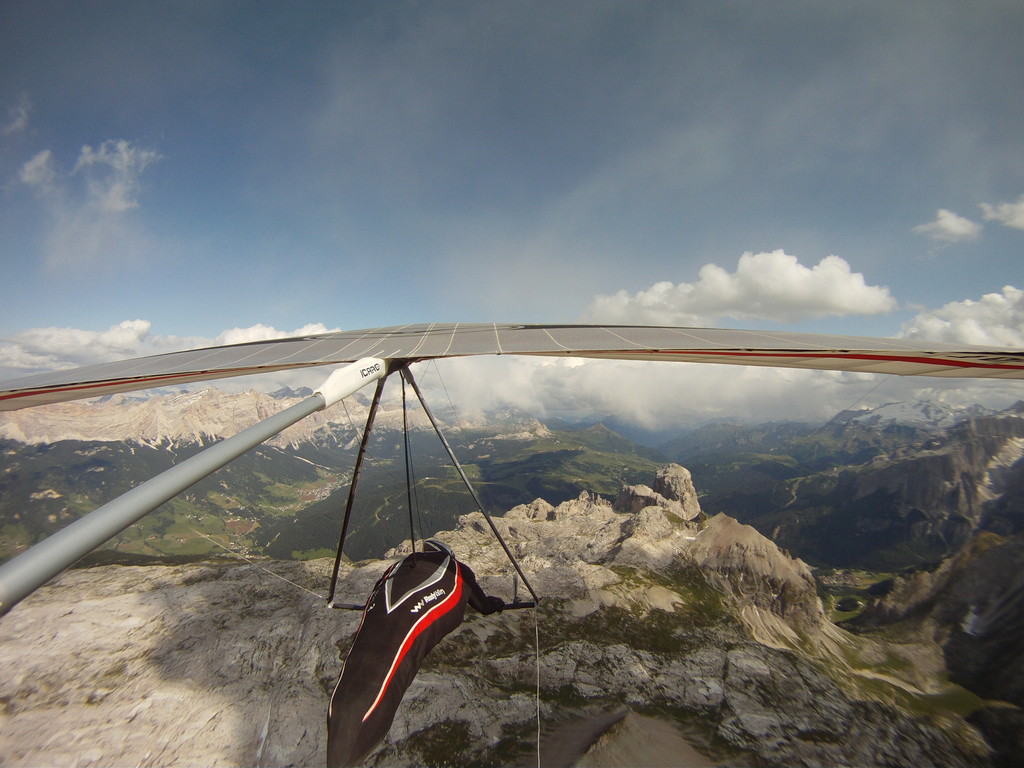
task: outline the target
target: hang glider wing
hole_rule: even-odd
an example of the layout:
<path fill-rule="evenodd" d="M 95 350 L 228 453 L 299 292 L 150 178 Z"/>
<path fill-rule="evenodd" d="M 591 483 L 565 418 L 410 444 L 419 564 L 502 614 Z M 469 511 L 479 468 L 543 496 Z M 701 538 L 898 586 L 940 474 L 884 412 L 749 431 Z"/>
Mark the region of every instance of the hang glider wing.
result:
<path fill-rule="evenodd" d="M 0 411 L 129 391 L 244 375 L 353 362 L 366 356 L 402 362 L 461 356 L 506 354 L 733 364 L 931 376 L 1024 379 L 1024 349 L 1004 349 L 877 338 L 699 328 L 640 326 L 451 324 L 429 324 L 357 330 L 184 351 L 35 375 L 0 383 Z"/>

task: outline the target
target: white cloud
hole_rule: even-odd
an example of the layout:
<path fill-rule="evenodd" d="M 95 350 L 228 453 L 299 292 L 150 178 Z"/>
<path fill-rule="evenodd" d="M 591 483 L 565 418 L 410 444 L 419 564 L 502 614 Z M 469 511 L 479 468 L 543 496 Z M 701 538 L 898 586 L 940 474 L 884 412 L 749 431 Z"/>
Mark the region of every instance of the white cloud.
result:
<path fill-rule="evenodd" d="M 88 190 L 88 203 L 102 213 L 120 213 L 137 207 L 142 174 L 147 167 L 162 157 L 153 150 L 141 149 L 124 140 L 104 142 L 97 151 L 87 145 L 83 147 L 72 175 L 82 173 L 85 177 Z"/>
<path fill-rule="evenodd" d="M 1015 203 L 1001 203 L 994 206 L 984 202 L 980 205 L 984 220 L 997 221 L 1006 226 L 1024 230 L 1024 195 L 1021 195 Z"/>
<path fill-rule="evenodd" d="M 31 109 L 31 104 L 27 94 L 22 94 L 19 98 L 18 103 L 8 108 L 7 113 L 7 121 L 0 126 L 0 133 L 4 136 L 11 136 L 17 133 L 24 132 L 28 128 Z"/>
<path fill-rule="evenodd" d="M 921 234 L 939 242 L 950 243 L 975 239 L 979 236 L 983 226 L 946 209 L 938 209 L 935 221 L 914 227 L 912 231 L 917 234 Z"/>
<path fill-rule="evenodd" d="M 919 314 L 902 328 L 900 336 L 906 338 L 1000 347 L 1024 347 L 1024 292 L 1012 286 L 1005 286 L 1000 293 L 988 293 L 977 301 L 969 300 L 951 302 L 938 309 L 928 310 Z"/>
<path fill-rule="evenodd" d="M 132 320 L 119 323 L 104 331 L 91 331 L 79 329 L 54 327 L 30 329 L 18 334 L 11 340 L 0 344 L 0 368 L 20 369 L 27 373 L 42 370 L 62 369 L 137 355 L 148 337 L 151 324 L 143 320 Z"/>
<path fill-rule="evenodd" d="M 225 344 L 236 344 L 299 336 L 328 333 L 339 331 L 339 328 L 329 329 L 321 323 L 314 323 L 305 325 L 291 332 L 285 332 L 263 324 L 258 324 L 245 328 L 235 328 L 224 331 L 218 336 L 214 343 L 218 345 Z"/>
<path fill-rule="evenodd" d="M 54 166 L 53 156 L 51 150 L 43 150 L 24 164 L 18 177 L 22 183 L 36 190 L 38 194 L 44 195 L 53 190 L 57 177 L 57 172 Z"/>
<path fill-rule="evenodd" d="M 1024 383 L 1012 381 L 972 381 L 776 368 L 682 363 L 546 359 L 504 356 L 493 358 L 463 358 L 437 361 L 441 382 L 434 377 L 433 364 L 418 365 L 416 373 L 429 401 L 440 412 L 452 400 L 460 418 L 471 419 L 489 410 L 516 408 L 543 418 L 557 417 L 591 420 L 611 417 L 656 432 L 723 419 L 752 423 L 783 420 L 824 422 L 846 408 L 878 406 L 887 402 L 929 399 L 960 405 L 975 403 L 1002 409 L 1024 397 Z"/>
<path fill-rule="evenodd" d="M 136 260 L 149 249 L 148 238 L 128 213 L 138 208 L 142 185 L 141 178 L 146 169 L 162 157 L 154 151 L 137 147 L 125 140 L 103 142 L 97 149 L 84 145 L 72 170 L 68 173 L 61 171 L 50 149 L 41 151 L 23 165 L 19 177 L 21 182 L 34 190 L 44 202 L 49 219 L 44 243 L 44 260 L 49 267 L 57 269 L 73 266 L 117 265 Z"/>
<path fill-rule="evenodd" d="M 770 253 L 743 253 L 734 274 L 712 263 L 702 266 L 697 283 L 660 282 L 634 294 L 624 291 L 595 297 L 585 314 L 587 321 L 684 325 L 709 325 L 718 317 L 791 321 L 827 315 L 876 314 L 892 311 L 897 305 L 885 286 L 869 286 L 861 273 L 852 272 L 847 262 L 839 256 L 828 256 L 811 268 L 801 265 L 796 257 L 777 250 Z"/>

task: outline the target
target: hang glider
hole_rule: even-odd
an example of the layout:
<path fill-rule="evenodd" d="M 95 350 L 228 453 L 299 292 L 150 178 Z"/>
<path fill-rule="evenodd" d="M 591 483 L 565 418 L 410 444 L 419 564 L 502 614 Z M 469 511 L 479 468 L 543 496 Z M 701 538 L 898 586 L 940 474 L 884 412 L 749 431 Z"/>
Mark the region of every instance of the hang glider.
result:
<path fill-rule="evenodd" d="M 351 363 L 366 357 L 402 363 L 433 359 L 482 355 L 518 355 L 731 364 L 947 377 L 1024 379 L 1024 351 L 897 339 L 720 329 L 644 326 L 474 324 L 431 324 L 365 329 L 176 352 L 25 377 L 0 384 L 0 410 L 13 410 L 32 406 L 136 390 L 268 372 Z"/>
<path fill-rule="evenodd" d="M 432 324 L 351 331 L 179 352 L 26 377 L 0 385 L 0 410 L 10 410 L 113 393 L 259 373 L 350 363 L 334 371 L 313 395 L 230 438 L 213 445 L 69 525 L 0 567 L 0 615 L 48 580 L 163 503 L 238 456 L 305 417 L 417 361 L 451 357 L 504 354 L 733 364 L 931 376 L 1024 379 L 1024 350 L 969 347 L 946 344 L 922 345 L 904 340 L 712 329 L 631 326 Z"/>

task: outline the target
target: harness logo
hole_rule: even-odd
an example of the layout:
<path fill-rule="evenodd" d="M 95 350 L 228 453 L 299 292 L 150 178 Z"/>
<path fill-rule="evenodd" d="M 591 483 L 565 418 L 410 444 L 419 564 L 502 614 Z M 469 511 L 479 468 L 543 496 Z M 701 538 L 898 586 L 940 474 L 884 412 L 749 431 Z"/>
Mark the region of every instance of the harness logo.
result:
<path fill-rule="evenodd" d="M 426 606 L 425 605 L 438 599 L 446 594 L 446 589 L 440 588 L 425 596 L 414 605 L 409 611 L 413 613 L 417 613 Z"/>

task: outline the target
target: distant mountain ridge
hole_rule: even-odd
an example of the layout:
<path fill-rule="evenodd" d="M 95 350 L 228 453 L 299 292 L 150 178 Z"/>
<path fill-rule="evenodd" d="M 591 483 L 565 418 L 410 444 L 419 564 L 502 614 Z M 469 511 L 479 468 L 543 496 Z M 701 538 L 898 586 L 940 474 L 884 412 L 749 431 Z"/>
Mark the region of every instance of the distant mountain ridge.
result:
<path fill-rule="evenodd" d="M 231 435 L 313 393 L 308 387 L 296 389 L 285 387 L 269 394 L 250 391 L 235 393 L 207 387 L 197 390 L 173 392 L 160 391 L 148 397 L 135 394 L 119 394 L 93 400 L 69 402 L 0 414 L 0 438 L 31 444 L 51 443 L 63 440 L 103 441 L 107 442 L 132 440 L 146 445 L 167 442 L 206 442 Z M 956 407 L 934 400 L 919 400 L 912 402 L 890 402 L 877 407 L 839 412 L 829 423 L 870 426 L 901 425 L 936 431 L 947 429 L 965 420 L 991 415 L 995 412 L 977 405 Z M 272 445 L 293 445 L 314 441 L 323 431 L 357 431 L 365 421 L 368 401 L 359 395 L 346 399 L 345 405 L 314 414 L 270 441 Z M 506 410 L 488 413 L 483 422 L 472 422 L 472 428 L 506 423 L 535 428 L 539 421 L 526 413 Z M 629 431 L 615 416 L 576 426 L 554 419 L 548 422 L 556 429 L 576 430 L 602 424 L 619 435 Z M 758 432 L 765 426 L 724 422 L 682 432 L 712 434 L 718 431 Z M 383 404 L 377 418 L 377 429 L 400 429 L 400 409 L 395 403 Z M 411 425 L 418 430 L 430 427 L 417 405 L 410 410 Z M 798 431 L 818 429 L 812 424 L 787 422 L 789 429 Z"/>
<path fill-rule="evenodd" d="M 996 411 L 978 405 L 962 406 L 954 406 L 934 400 L 917 400 L 913 402 L 890 402 L 874 408 L 840 412 L 832 421 L 847 423 L 858 423 L 871 426 L 894 424 L 904 425 L 933 430 L 946 430 L 968 419 L 993 415 Z"/>
<path fill-rule="evenodd" d="M 252 391 L 233 393 L 209 387 L 197 390 L 158 394 L 147 398 L 119 394 L 93 400 L 68 402 L 15 411 L 0 413 L 0 438 L 28 444 L 50 444 L 66 440 L 106 442 L 133 442 L 145 445 L 193 443 L 203 444 L 233 435 L 311 395 L 312 390 L 283 388 L 269 394 Z M 296 447 L 329 439 L 357 440 L 367 419 L 369 400 L 356 394 L 334 407 L 313 414 L 267 441 L 265 445 Z M 459 419 L 457 425 L 449 425 L 443 412 L 434 415 L 448 429 L 460 428 L 526 438 L 540 436 L 547 430 L 536 418 L 516 411 L 506 410 L 490 414 L 483 420 Z M 382 401 L 375 419 L 374 430 L 381 432 L 402 430 L 403 418 L 400 402 Z M 429 421 L 418 404 L 411 404 L 408 416 L 409 428 L 422 431 L 431 429 Z"/>
<path fill-rule="evenodd" d="M 670 459 L 693 469 L 705 507 L 749 523 L 784 547 L 817 564 L 893 569 L 937 560 L 950 554 L 977 530 L 1017 531 L 1020 504 L 1006 494 L 1024 468 L 1024 404 L 995 414 L 922 401 L 841 413 L 825 424 L 771 423 L 752 426 L 718 423 L 691 430 L 655 449 L 639 446 L 600 422 L 585 426 L 541 422 L 528 414 L 507 410 L 469 424 L 464 419 L 444 427 L 491 509 L 503 510 L 537 497 L 564 502 L 586 487 L 611 497 L 619 483 L 630 483 Z M 46 535 L 72 519 L 214 441 L 289 405 L 307 393 L 284 389 L 270 395 L 204 389 L 143 399 L 124 395 L 0 414 L 0 437 L 9 463 L 0 479 L 0 557 Z M 118 545 L 146 554 L 197 554 L 213 546 L 193 528 L 225 545 L 258 549 L 279 558 L 321 556 L 336 532 L 368 400 L 358 395 L 287 430 L 170 503 L 167 509 L 124 536 Z M 359 503 L 365 505 L 350 543 L 361 557 L 402 538 L 402 472 L 401 405 L 385 401 L 380 410 L 371 443 L 374 478 L 361 485 Z M 409 411 L 421 502 L 451 521 L 471 508 L 421 410 Z"/>
<path fill-rule="evenodd" d="M 63 440 L 105 441 L 133 441 L 148 445 L 166 442 L 203 442 L 232 435 L 267 416 L 313 394 L 307 386 L 295 390 L 287 386 L 268 394 L 251 391 L 234 393 L 207 387 L 197 390 L 175 391 L 159 390 L 149 396 L 130 393 L 0 413 L 0 438 L 31 444 L 51 443 Z M 890 402 L 877 407 L 839 412 L 829 423 L 870 426 L 903 425 L 920 429 L 945 430 L 967 419 L 991 415 L 995 412 L 980 406 L 952 406 L 937 400 L 919 400 L 912 402 Z M 358 395 L 345 399 L 345 405 L 314 414 L 268 442 L 273 445 L 293 445 L 314 441 L 322 431 L 360 430 L 366 416 L 368 399 Z M 554 418 L 547 421 L 554 429 L 576 430 L 602 424 L 619 435 L 631 434 L 630 426 L 617 417 L 613 416 L 572 425 Z M 483 420 L 470 423 L 473 428 L 504 423 L 524 425 L 540 423 L 535 417 L 513 410 L 488 412 Z M 717 430 L 757 432 L 765 426 L 722 422 L 680 432 L 714 434 Z M 396 403 L 385 403 L 378 415 L 378 429 L 398 429 L 402 425 Z M 430 426 L 417 405 L 410 410 L 413 428 L 426 429 Z M 786 422 L 792 430 L 817 429 L 815 425 L 799 422 Z"/>
<path fill-rule="evenodd" d="M 0 437 L 29 444 L 47 444 L 67 440 L 110 442 L 130 441 L 146 445 L 170 443 L 203 443 L 230 436 L 300 400 L 303 394 L 290 390 L 280 390 L 272 395 L 255 392 L 228 393 L 212 388 L 141 398 L 116 395 L 99 400 L 63 403 L 0 414 Z M 328 432 L 345 433 L 351 440 L 366 420 L 366 405 L 354 399 L 343 407 L 317 412 L 267 442 L 275 446 L 297 445 L 314 441 Z M 378 416 L 378 429 L 394 429 L 402 423 L 392 408 L 385 408 Z M 421 411 L 411 411 L 411 420 L 418 429 L 428 425 Z"/>
<path fill-rule="evenodd" d="M 816 564 L 885 570 L 936 561 L 950 554 L 978 530 L 989 529 L 1010 533 L 1018 529 L 1018 505 L 1003 498 L 1024 469 L 1024 403 L 996 413 L 923 408 L 920 403 L 901 408 L 890 404 L 874 411 L 841 414 L 821 426 L 785 423 L 746 427 L 725 424 L 707 425 L 660 447 L 666 456 L 691 468 L 702 490 L 702 504 L 709 510 L 720 510 L 754 526 L 781 545 Z"/>
<path fill-rule="evenodd" d="M 217 440 L 291 405 L 302 393 L 279 391 L 277 397 L 251 392 L 232 394 L 205 389 L 145 399 L 117 395 L 100 400 L 61 404 L 0 414 L 0 446 L 6 458 L 0 477 L 0 559 L 9 556 Z M 245 550 L 268 547 L 280 558 L 321 556 L 336 542 L 348 483 L 369 403 L 358 395 L 333 408 L 315 414 L 212 474 L 120 535 L 113 545 L 123 551 L 152 555 L 202 554 L 221 545 Z M 559 501 L 578 495 L 584 483 L 605 492 L 649 472 L 660 458 L 599 426 L 561 436 L 526 414 L 507 410 L 492 420 L 461 420 L 443 429 L 479 483 L 479 490 L 492 509 L 504 509 L 540 495 Z M 385 400 L 378 411 L 349 545 L 363 557 L 399 541 L 408 527 L 404 489 L 401 404 Z M 422 410 L 415 408 L 408 413 L 419 502 L 449 521 L 470 509 L 467 495 Z M 444 424 L 444 408 L 435 416 Z"/>

